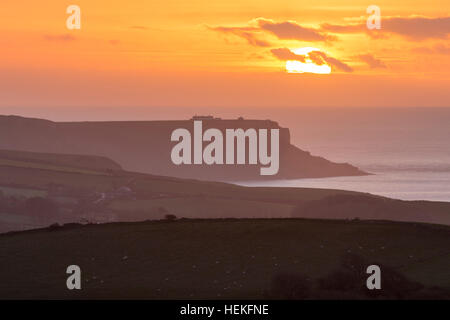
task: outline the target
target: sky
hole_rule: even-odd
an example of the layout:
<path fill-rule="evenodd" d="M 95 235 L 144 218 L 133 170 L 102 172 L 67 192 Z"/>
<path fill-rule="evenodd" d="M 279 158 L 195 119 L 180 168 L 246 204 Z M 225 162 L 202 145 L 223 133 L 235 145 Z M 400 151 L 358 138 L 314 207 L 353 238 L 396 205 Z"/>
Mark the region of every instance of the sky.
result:
<path fill-rule="evenodd" d="M 127 113 L 128 108 L 141 108 L 148 119 L 154 111 L 163 108 L 166 114 L 173 117 L 183 107 L 197 110 L 201 113 L 210 113 L 223 108 L 244 108 L 263 109 L 314 107 L 450 107 L 450 0 L 417 0 L 385 1 L 341 0 L 307 1 L 275 0 L 179 1 L 129 0 L 125 1 L 89 0 L 62 1 L 58 0 L 17 0 L 0 2 L 0 113 L 10 113 L 40 111 L 51 118 L 53 114 L 68 115 L 80 111 L 87 115 L 107 107 Z M 69 30 L 66 25 L 68 6 L 74 4 L 81 8 L 81 29 Z M 366 10 L 369 5 L 377 5 L 381 11 L 381 29 L 369 30 L 366 24 L 369 15 Z M 285 66 L 306 62 L 313 67 L 322 66 L 331 72 L 323 74 L 287 70 Z"/>

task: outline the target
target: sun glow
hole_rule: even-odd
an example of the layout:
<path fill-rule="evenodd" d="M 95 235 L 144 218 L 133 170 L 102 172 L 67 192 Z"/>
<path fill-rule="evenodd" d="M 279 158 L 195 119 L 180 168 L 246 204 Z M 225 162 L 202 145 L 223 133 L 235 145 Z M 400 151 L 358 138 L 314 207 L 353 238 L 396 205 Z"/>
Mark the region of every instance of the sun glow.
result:
<path fill-rule="evenodd" d="M 308 53 L 315 51 L 322 51 L 316 48 L 310 47 L 297 48 L 299 49 L 291 50 L 298 55 L 302 55 L 306 56 L 305 62 L 298 61 L 294 60 L 290 60 L 286 61 L 286 71 L 289 73 L 306 73 L 327 74 L 331 74 L 331 68 L 328 64 L 317 65 L 308 57 Z"/>

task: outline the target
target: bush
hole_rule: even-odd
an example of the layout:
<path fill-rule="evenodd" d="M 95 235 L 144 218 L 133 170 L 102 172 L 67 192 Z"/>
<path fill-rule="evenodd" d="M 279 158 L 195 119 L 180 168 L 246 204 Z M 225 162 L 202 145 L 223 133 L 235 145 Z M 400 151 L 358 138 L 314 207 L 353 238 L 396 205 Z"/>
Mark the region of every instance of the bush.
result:
<path fill-rule="evenodd" d="M 363 285 L 365 285 L 365 279 L 362 279 L 355 274 L 348 270 L 343 269 L 339 269 L 318 280 L 319 288 L 321 290 L 333 291 L 350 292 L 354 292 L 363 290 Z"/>
<path fill-rule="evenodd" d="M 379 297 L 385 299 L 410 299 L 415 296 L 420 296 L 421 295 L 420 291 L 425 287 L 417 282 L 412 281 L 402 274 L 395 270 L 390 267 L 379 264 L 381 271 L 381 290 L 367 290 L 367 295 L 373 297 Z"/>
<path fill-rule="evenodd" d="M 445 296 L 444 291 L 439 291 L 439 288 L 426 288 L 421 284 L 411 280 L 393 268 L 379 263 L 371 263 L 359 256 L 354 254 L 347 254 L 342 257 L 341 264 L 339 268 L 327 276 L 319 279 L 319 289 L 328 294 L 336 293 L 340 292 L 348 297 L 367 299 L 367 298 L 390 299 L 420 299 L 441 296 Z M 366 272 L 366 268 L 372 264 L 378 265 L 381 270 L 381 290 L 369 290 L 366 286 L 366 281 L 369 276 Z"/>
<path fill-rule="evenodd" d="M 310 282 L 308 280 L 306 276 L 299 274 L 281 274 L 276 276 L 272 279 L 270 289 L 269 298 L 273 299 L 294 300 L 302 300 L 308 298 L 311 290 Z"/>
<path fill-rule="evenodd" d="M 53 223 L 55 224 L 51 224 L 47 229 L 49 231 L 55 231 L 60 229 L 62 227 L 57 223 Z"/>
<path fill-rule="evenodd" d="M 165 220 L 170 221 L 174 221 L 178 218 L 174 215 L 172 214 L 166 214 L 165 216 Z"/>
<path fill-rule="evenodd" d="M 371 263 L 359 255 L 349 253 L 342 256 L 339 267 L 327 275 L 314 281 L 309 281 L 306 276 L 299 274 L 287 274 L 279 275 L 273 278 L 270 285 L 270 289 L 267 294 L 267 298 L 272 299 L 298 300 L 303 299 L 330 299 L 334 300 L 367 299 L 392 299 L 396 300 L 403 299 L 450 299 L 450 290 L 446 288 L 436 287 L 428 287 L 409 279 L 394 268 L 375 262 Z M 381 270 L 381 290 L 369 290 L 366 286 L 367 279 L 370 275 L 366 273 L 367 267 L 373 264 L 378 265 Z"/>

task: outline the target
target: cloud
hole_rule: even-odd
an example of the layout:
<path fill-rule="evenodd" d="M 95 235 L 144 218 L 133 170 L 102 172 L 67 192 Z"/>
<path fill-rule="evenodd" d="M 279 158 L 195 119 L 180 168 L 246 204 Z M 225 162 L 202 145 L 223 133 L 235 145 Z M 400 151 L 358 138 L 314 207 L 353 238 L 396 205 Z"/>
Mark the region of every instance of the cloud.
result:
<path fill-rule="evenodd" d="M 59 35 L 44 35 L 44 39 L 48 41 L 61 42 L 67 42 L 76 40 L 76 37 L 70 34 L 61 34 Z"/>
<path fill-rule="evenodd" d="M 382 21 L 382 28 L 386 28 L 390 32 L 399 34 L 412 39 L 424 39 L 431 38 L 446 39 L 450 33 L 450 17 L 436 18 L 415 17 L 413 18 L 393 18 Z"/>
<path fill-rule="evenodd" d="M 342 71 L 347 72 L 353 72 L 353 68 L 348 65 L 345 63 L 335 58 L 331 57 L 320 51 L 313 51 L 308 54 L 308 55 L 311 60 L 312 61 L 318 65 L 321 65 L 326 63 L 331 66 Z"/>
<path fill-rule="evenodd" d="M 384 27 L 382 22 L 382 30 L 372 29 L 373 30 L 368 29 L 365 22 L 363 23 L 354 23 L 342 25 L 338 25 L 332 24 L 327 23 L 321 24 L 321 29 L 328 32 L 342 34 L 361 33 L 365 33 L 369 36 L 374 39 L 383 39 L 388 37 L 386 33 L 386 29 Z"/>
<path fill-rule="evenodd" d="M 369 54 L 360 54 L 362 55 L 358 55 L 357 58 L 362 61 L 369 65 L 369 67 L 373 69 L 378 68 L 387 68 L 387 67 L 384 62 L 383 62 L 379 59 L 375 58 L 373 55 Z"/>
<path fill-rule="evenodd" d="M 450 46 L 448 46 L 444 44 L 438 44 L 432 47 L 420 47 L 413 49 L 413 51 L 418 53 L 425 54 L 435 54 L 450 55 Z"/>
<path fill-rule="evenodd" d="M 323 52 L 319 51 L 313 51 L 309 52 L 307 56 L 303 55 L 298 55 L 294 53 L 288 48 L 278 48 L 271 50 L 272 54 L 280 60 L 284 61 L 289 60 L 293 60 L 302 62 L 306 62 L 307 57 L 315 64 L 320 66 L 326 64 L 331 66 L 339 70 L 346 72 L 353 72 L 353 68 L 341 61 L 335 58 L 329 56 Z"/>
<path fill-rule="evenodd" d="M 298 55 L 292 52 L 290 49 L 286 48 L 277 48 L 271 50 L 271 53 L 280 60 L 285 61 L 290 60 L 294 60 L 302 62 L 305 62 L 306 60 L 306 56 L 304 55 Z"/>
<path fill-rule="evenodd" d="M 328 35 L 323 33 L 316 29 L 312 28 L 304 27 L 293 21 L 278 22 L 274 22 L 273 20 L 262 18 L 258 18 L 253 21 L 262 29 L 269 32 L 276 36 L 279 39 L 284 40 L 315 41 L 333 41 L 337 40 L 337 37 Z"/>
<path fill-rule="evenodd" d="M 275 22 L 274 20 L 262 18 L 257 18 L 250 21 L 248 25 L 243 27 L 227 27 L 223 26 L 211 27 L 208 26 L 208 29 L 218 32 L 227 34 L 232 34 L 245 39 L 250 44 L 254 46 L 265 47 L 271 46 L 271 44 L 266 40 L 261 39 L 261 33 L 267 33 L 273 35 L 281 40 L 293 40 L 315 42 L 321 41 L 326 42 L 338 40 L 336 36 L 329 35 L 317 29 L 302 26 L 294 21 Z"/>
<path fill-rule="evenodd" d="M 321 29 L 325 31 L 336 33 L 357 33 L 366 31 L 368 29 L 366 25 L 361 23 L 355 24 L 335 25 L 336 24 L 323 23 L 325 24 L 321 24 Z"/>
<path fill-rule="evenodd" d="M 257 28 L 251 27 L 207 27 L 211 30 L 222 33 L 227 34 L 232 34 L 239 37 L 244 38 L 250 45 L 254 46 L 263 47 L 268 47 L 272 45 L 268 41 L 260 39 L 256 33 L 256 32 L 261 31 Z"/>
<path fill-rule="evenodd" d="M 441 39 L 447 39 L 450 33 L 450 17 L 433 18 L 414 16 L 412 17 L 382 17 L 380 30 L 369 30 L 364 23 L 336 25 L 337 24 L 322 24 L 321 29 L 326 32 L 339 33 L 366 33 L 373 37 L 379 37 L 385 34 L 394 34 L 402 36 L 410 40 Z"/>

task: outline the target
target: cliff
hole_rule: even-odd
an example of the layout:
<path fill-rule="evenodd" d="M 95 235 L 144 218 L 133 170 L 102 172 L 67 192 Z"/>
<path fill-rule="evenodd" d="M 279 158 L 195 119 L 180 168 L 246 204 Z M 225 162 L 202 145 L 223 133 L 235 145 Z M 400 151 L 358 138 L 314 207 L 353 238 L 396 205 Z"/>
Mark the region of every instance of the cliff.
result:
<path fill-rule="evenodd" d="M 178 128 L 187 128 L 192 132 L 194 120 L 167 121 L 126 121 L 104 122 L 55 122 L 39 119 L 26 118 L 15 116 L 0 116 L 0 149 L 18 150 L 38 152 L 93 155 L 107 157 L 116 161 L 126 170 L 143 172 L 160 175 L 207 180 L 232 181 L 263 179 L 285 179 L 361 175 L 366 174 L 350 164 L 333 163 L 321 157 L 313 156 L 308 152 L 301 150 L 290 143 L 290 136 L 289 129 L 280 127 L 276 122 L 269 120 L 239 120 L 203 119 L 203 129 L 216 128 L 223 131 L 227 128 L 240 128 L 244 129 L 253 128 L 276 128 L 280 129 L 280 168 L 278 174 L 271 176 L 260 176 L 259 169 L 261 165 L 174 165 L 170 157 L 171 151 L 176 142 L 170 142 L 171 132 Z"/>

